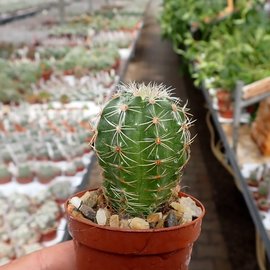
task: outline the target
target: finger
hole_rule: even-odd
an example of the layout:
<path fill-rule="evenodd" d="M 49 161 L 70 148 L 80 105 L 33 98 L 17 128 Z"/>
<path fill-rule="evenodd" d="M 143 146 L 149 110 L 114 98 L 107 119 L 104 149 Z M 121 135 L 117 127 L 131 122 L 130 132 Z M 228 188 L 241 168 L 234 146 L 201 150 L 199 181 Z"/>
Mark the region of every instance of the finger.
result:
<path fill-rule="evenodd" d="M 75 257 L 75 253 L 73 245 L 73 241 L 69 241 L 53 246 L 54 247 L 45 248 L 39 251 L 35 252 L 16 260 L 0 269 L 3 270 L 20 270 L 24 269 L 26 270 L 30 269 L 41 270 L 76 270 Z"/>

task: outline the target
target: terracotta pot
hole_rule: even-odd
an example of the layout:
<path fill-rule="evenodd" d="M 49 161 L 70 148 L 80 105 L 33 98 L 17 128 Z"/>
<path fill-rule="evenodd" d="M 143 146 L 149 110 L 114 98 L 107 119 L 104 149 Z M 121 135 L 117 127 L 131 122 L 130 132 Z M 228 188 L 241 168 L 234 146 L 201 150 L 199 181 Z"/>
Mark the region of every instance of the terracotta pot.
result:
<path fill-rule="evenodd" d="M 113 65 L 112 68 L 116 70 L 118 70 L 120 66 L 121 62 L 120 59 L 117 59 Z"/>
<path fill-rule="evenodd" d="M 106 227 L 98 225 L 86 219 L 72 216 L 67 210 L 68 204 L 66 201 L 65 208 L 68 220 L 69 231 L 73 237 L 76 255 L 77 269 L 82 270 L 90 269 L 101 270 L 107 269 L 114 270 L 125 270 L 129 269 L 148 270 L 187 270 L 190 261 L 193 244 L 200 235 L 202 219 L 205 213 L 204 206 L 197 200 L 191 197 L 202 210 L 202 215 L 194 221 L 184 225 L 167 228 L 143 230 L 136 230 Z M 76 196 L 81 197 L 85 192 L 77 193 Z M 180 196 L 189 196 L 181 193 Z"/>
<path fill-rule="evenodd" d="M 55 199 L 56 203 L 58 203 L 59 206 L 62 207 L 62 205 L 66 202 L 67 198 L 63 199 L 61 198 L 57 198 Z"/>
<path fill-rule="evenodd" d="M 231 101 L 231 94 L 230 92 L 226 90 L 221 89 L 219 90 L 218 90 L 216 95 L 218 100 L 218 103 L 226 103 L 230 101 Z"/>
<path fill-rule="evenodd" d="M 23 184 L 27 184 L 33 182 L 33 176 L 29 176 L 31 177 L 17 177 L 16 180 L 18 183 Z"/>
<path fill-rule="evenodd" d="M 233 118 L 233 109 L 230 107 L 222 107 L 221 109 L 221 106 L 219 112 L 221 117 L 229 119 Z"/>
<path fill-rule="evenodd" d="M 42 177 L 38 176 L 38 178 L 37 178 L 39 183 L 43 184 L 47 184 L 51 182 L 54 178 L 54 176 L 50 177 Z"/>
<path fill-rule="evenodd" d="M 256 191 L 251 194 L 253 194 L 253 198 L 257 201 L 263 199 L 265 199 L 266 200 L 268 196 L 269 195 L 262 194 L 264 195 L 261 194 L 257 191 Z"/>
<path fill-rule="evenodd" d="M 44 242 L 51 241 L 56 238 L 57 232 L 57 228 L 53 228 L 49 230 L 48 230 L 45 232 L 43 232 L 41 238 L 41 242 Z"/>
<path fill-rule="evenodd" d="M 265 199 L 259 199 L 257 203 L 259 210 L 266 212 L 268 212 L 270 209 L 270 202 Z"/>
<path fill-rule="evenodd" d="M 42 77 L 44 81 L 48 81 L 50 79 L 53 72 L 52 70 L 46 70 L 48 71 L 43 71 L 42 73 Z"/>
<path fill-rule="evenodd" d="M 84 150 L 84 154 L 87 154 L 91 152 L 91 148 L 89 147 L 90 148 L 85 148 Z"/>
<path fill-rule="evenodd" d="M 81 167 L 77 167 L 76 171 L 78 172 L 82 172 L 85 168 L 84 166 L 79 166 Z"/>
<path fill-rule="evenodd" d="M 74 75 L 74 70 L 70 69 L 69 70 L 65 70 L 64 73 L 64 75 L 68 76 L 73 75 Z"/>
<path fill-rule="evenodd" d="M 77 169 L 76 172 L 65 172 L 64 175 L 68 177 L 72 177 L 76 175 Z"/>
<path fill-rule="evenodd" d="M 5 176 L 7 177 L 0 178 L 0 186 L 2 184 L 6 184 L 10 182 L 11 182 L 12 178 L 12 176 Z"/>
<path fill-rule="evenodd" d="M 218 90 L 217 93 L 217 99 L 219 110 L 219 114 L 220 112 L 221 117 L 226 118 L 233 118 L 233 110 L 231 94 L 229 91 L 223 90 Z"/>
<path fill-rule="evenodd" d="M 258 187 L 259 185 L 259 181 L 255 179 L 249 179 L 247 183 L 248 183 L 248 186 L 253 187 Z"/>

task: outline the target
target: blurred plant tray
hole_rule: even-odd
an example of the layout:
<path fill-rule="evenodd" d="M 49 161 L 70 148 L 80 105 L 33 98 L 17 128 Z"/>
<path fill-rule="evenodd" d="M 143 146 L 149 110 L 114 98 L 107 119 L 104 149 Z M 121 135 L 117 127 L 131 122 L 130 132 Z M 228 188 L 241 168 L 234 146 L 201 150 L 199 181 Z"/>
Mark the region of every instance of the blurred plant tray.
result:
<path fill-rule="evenodd" d="M 251 136 L 251 129 L 250 125 L 246 124 L 239 126 L 239 138 L 237 148 L 237 160 L 240 166 L 244 166 L 244 164 L 256 164 L 258 165 L 266 163 L 270 163 L 270 157 L 264 156 L 261 153 L 257 145 L 254 141 Z M 222 124 L 222 127 L 230 146 L 232 146 L 233 135 L 233 129 L 231 124 Z"/>
<path fill-rule="evenodd" d="M 118 9 L 123 9 L 125 7 L 126 3 L 125 2 L 117 1 L 113 2 L 115 3 L 108 3 L 102 6 L 102 10 L 107 10 L 105 11 L 109 10 Z"/>

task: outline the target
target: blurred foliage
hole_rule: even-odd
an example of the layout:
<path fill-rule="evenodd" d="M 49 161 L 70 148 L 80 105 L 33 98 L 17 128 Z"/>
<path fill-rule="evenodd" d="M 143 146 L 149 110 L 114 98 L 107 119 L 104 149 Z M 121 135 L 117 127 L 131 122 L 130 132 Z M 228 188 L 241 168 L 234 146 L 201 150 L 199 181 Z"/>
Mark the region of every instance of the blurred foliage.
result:
<path fill-rule="evenodd" d="M 245 1 L 237 1 L 236 11 L 230 16 L 218 21 L 208 24 L 204 23 L 198 24 L 202 33 L 200 40 L 195 38 L 191 30 L 190 23 L 195 19 L 189 20 L 184 32 L 181 32 L 181 39 L 179 33 L 177 38 L 171 36 L 176 30 L 175 19 L 170 26 L 175 29 L 169 31 L 163 25 L 163 31 L 164 35 L 173 41 L 175 51 L 183 56 L 190 64 L 190 71 L 194 79 L 197 86 L 206 83 L 207 88 L 223 88 L 230 91 L 234 89 L 237 80 L 241 80 L 246 84 L 248 84 L 266 77 L 270 76 L 270 25 L 269 18 L 263 9 L 262 1 L 255 0 L 248 3 Z M 180 8 L 183 14 L 183 5 L 176 1 L 166 0 L 161 22 L 166 15 L 166 3 L 170 3 Z M 195 18 L 198 20 L 209 16 L 210 12 L 205 12 L 201 7 L 200 14 L 189 18 Z M 165 25 L 169 23 L 165 20 Z M 180 28 L 184 29 L 182 24 Z M 196 1 L 201 3 L 202 1 Z"/>

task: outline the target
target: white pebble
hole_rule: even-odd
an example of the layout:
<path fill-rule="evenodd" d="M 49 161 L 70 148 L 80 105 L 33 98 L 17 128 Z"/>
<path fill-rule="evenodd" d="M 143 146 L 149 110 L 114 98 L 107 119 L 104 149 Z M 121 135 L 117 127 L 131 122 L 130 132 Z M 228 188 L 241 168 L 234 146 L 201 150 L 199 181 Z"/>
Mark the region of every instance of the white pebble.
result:
<path fill-rule="evenodd" d="M 141 218 L 136 217 L 130 220 L 130 224 L 129 225 L 131 229 L 136 229 L 134 230 L 139 229 L 137 230 L 144 229 L 149 229 L 149 227 L 150 227 L 148 222 Z"/>
<path fill-rule="evenodd" d="M 127 219 L 123 219 L 121 220 L 120 221 L 120 228 L 130 229 L 128 228 L 130 228 L 129 225 L 129 221 Z"/>
<path fill-rule="evenodd" d="M 162 219 L 162 213 L 160 212 L 156 213 L 155 213 L 148 215 L 147 220 L 147 222 L 151 223 L 155 223 L 159 222 L 160 219 Z"/>
<path fill-rule="evenodd" d="M 81 207 L 82 201 L 79 197 L 74 197 L 70 199 L 70 203 L 76 208 L 79 209 L 80 205 Z"/>
<path fill-rule="evenodd" d="M 181 205 L 185 210 L 184 212 L 188 211 L 190 215 L 197 217 L 199 217 L 200 216 L 202 212 L 201 208 L 196 205 L 195 201 L 194 201 L 189 197 L 183 197 L 179 199 L 179 202 Z"/>
<path fill-rule="evenodd" d="M 119 216 L 117 215 L 112 215 L 110 218 L 110 223 L 109 221 L 110 227 L 120 227 L 120 225 Z"/>
<path fill-rule="evenodd" d="M 94 207 L 97 203 L 98 196 L 96 191 L 87 191 L 81 198 L 81 199 L 84 203 L 90 207 Z"/>
<path fill-rule="evenodd" d="M 96 214 L 96 219 L 98 224 L 101 225 L 106 225 L 109 215 L 108 210 L 106 209 L 101 208 L 99 209 L 98 210 Z"/>

